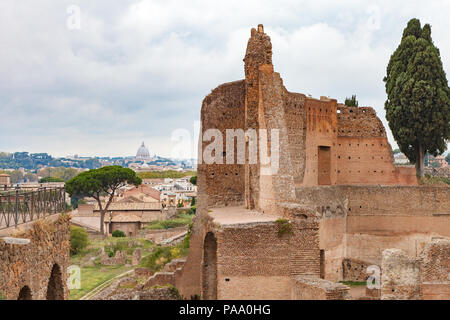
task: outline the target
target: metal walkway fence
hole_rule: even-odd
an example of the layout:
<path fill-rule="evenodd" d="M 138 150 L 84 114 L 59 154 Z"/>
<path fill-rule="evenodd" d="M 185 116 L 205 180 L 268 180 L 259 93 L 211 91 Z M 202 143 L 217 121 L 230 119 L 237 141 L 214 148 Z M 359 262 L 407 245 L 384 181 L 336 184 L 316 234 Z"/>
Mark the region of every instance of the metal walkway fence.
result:
<path fill-rule="evenodd" d="M 16 226 L 51 215 L 64 212 L 66 208 L 66 196 L 65 187 L 54 187 L 48 188 L 44 187 L 32 188 L 23 188 L 4 186 L 0 186 L 0 230 Z"/>

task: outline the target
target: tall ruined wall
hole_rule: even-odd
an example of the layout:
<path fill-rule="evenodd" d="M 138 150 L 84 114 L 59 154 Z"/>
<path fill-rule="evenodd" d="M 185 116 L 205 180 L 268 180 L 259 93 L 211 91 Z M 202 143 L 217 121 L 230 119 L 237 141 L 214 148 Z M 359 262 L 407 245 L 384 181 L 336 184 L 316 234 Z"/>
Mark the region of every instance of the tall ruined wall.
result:
<path fill-rule="evenodd" d="M 285 234 L 279 238 L 278 234 L 279 226 L 275 223 L 263 223 L 248 225 L 223 227 L 216 232 L 217 242 L 217 290 L 219 299 L 291 299 L 292 281 L 292 276 L 299 275 L 312 275 L 318 277 L 320 272 L 319 249 L 318 244 L 317 223 L 302 221 L 292 222 L 293 235 Z"/>
<path fill-rule="evenodd" d="M 319 220 L 319 243 L 321 263 L 321 277 L 328 280 L 335 281 L 342 280 L 342 260 L 346 253 L 346 239 L 348 200 L 343 197 L 339 187 L 333 186 L 315 186 L 313 187 L 301 187 L 296 189 L 296 196 L 299 205 L 310 211 L 315 212 Z"/>
<path fill-rule="evenodd" d="M 403 249 L 408 255 L 415 257 L 421 253 L 425 245 L 434 237 L 450 237 L 450 188 L 437 186 L 422 186 L 418 187 L 410 186 L 359 187 L 341 186 L 342 194 L 348 203 L 347 221 L 346 252 L 347 258 L 359 260 L 372 264 L 380 265 L 382 250 L 389 248 Z"/>
<path fill-rule="evenodd" d="M 365 272 L 365 267 L 372 264 L 380 265 L 382 250 L 389 248 L 395 248 L 403 250 L 412 256 L 419 256 L 426 244 L 434 237 L 450 237 L 450 188 L 437 186 L 322 186 L 320 187 L 301 187 L 296 189 L 298 204 L 310 210 L 315 210 L 320 217 L 319 239 L 324 265 L 323 271 L 325 279 L 334 281 L 343 280 L 344 272 L 344 267 L 357 268 Z M 349 278 L 346 280 L 362 280 Z M 348 277 L 353 276 L 347 272 Z"/>
<path fill-rule="evenodd" d="M 307 154 L 306 149 L 306 130 L 307 130 L 305 106 L 306 102 L 306 96 L 302 94 L 289 92 L 284 89 L 282 97 L 283 99 L 284 113 L 286 118 L 285 121 L 287 130 L 289 145 L 290 162 L 292 167 L 294 183 L 297 186 L 301 185 L 303 181 L 305 173 L 306 161 Z M 280 156 L 284 156 L 283 151 Z"/>
<path fill-rule="evenodd" d="M 202 136 L 209 129 L 218 129 L 222 133 L 224 154 L 222 156 L 223 164 L 206 164 L 204 158 L 202 163 L 198 165 L 198 175 L 204 177 L 204 183 L 199 184 L 200 192 L 204 192 L 207 197 L 208 206 L 218 206 L 242 204 L 244 199 L 244 192 L 245 182 L 244 175 L 245 173 L 244 164 L 237 164 L 237 150 L 238 144 L 235 140 L 234 149 L 235 161 L 231 164 L 226 164 L 226 129 L 244 129 L 245 84 L 243 80 L 221 85 L 215 89 L 203 101 L 201 114 Z M 205 153 L 205 148 L 212 142 L 203 140 L 202 149 Z"/>
<path fill-rule="evenodd" d="M 269 36 L 264 33 L 263 26 L 259 24 L 258 30 L 251 28 L 251 36 L 248 41 L 246 52 L 244 59 L 245 83 L 245 130 L 251 129 L 258 130 L 260 127 L 260 114 L 259 114 L 261 90 L 259 85 L 260 77 L 260 66 L 265 65 L 272 66 L 272 47 Z M 252 209 L 257 207 L 260 190 L 259 185 L 260 170 L 259 163 L 255 164 L 248 164 L 248 157 L 245 167 L 245 195 L 246 207 Z"/>
<path fill-rule="evenodd" d="M 226 129 L 244 129 L 245 82 L 241 80 L 221 85 L 212 91 L 203 101 L 201 113 L 201 133 L 199 139 L 199 152 L 203 151 L 210 141 L 202 141 L 203 134 L 209 129 L 219 129 L 223 137 L 223 145 L 225 154 L 222 155 L 223 164 L 214 164 L 198 163 L 198 175 L 197 180 L 198 184 L 197 211 L 191 232 L 189 255 L 176 285 L 182 295 L 187 298 L 201 295 L 201 271 L 203 255 L 203 243 L 205 235 L 205 222 L 209 208 L 233 205 L 242 205 L 244 201 L 245 175 L 245 164 L 237 164 L 237 160 L 232 164 L 226 164 Z M 237 141 L 235 141 L 234 155 L 237 159 Z"/>
<path fill-rule="evenodd" d="M 305 106 L 306 118 L 306 164 L 305 177 L 301 186 L 330 185 L 334 185 L 336 182 L 336 130 L 337 123 L 336 116 L 336 105 L 337 101 L 324 98 L 320 100 L 307 98 Z M 325 147 L 329 149 L 329 153 L 325 160 L 320 151 L 320 147 Z"/>
<path fill-rule="evenodd" d="M 30 244 L 19 245 L 17 244 L 7 244 L 0 238 L 0 293 L 8 299 L 14 300 L 19 298 L 19 293 L 22 292 L 22 299 L 44 300 L 48 297 L 51 299 L 69 299 L 69 291 L 67 285 L 67 269 L 70 263 L 70 221 L 68 216 L 61 216 L 55 222 L 45 221 L 35 222 L 31 229 L 22 234 L 14 235 L 17 237 L 30 239 Z M 54 276 L 51 282 L 52 271 Z"/>
<path fill-rule="evenodd" d="M 339 104 L 337 117 L 338 121 L 337 154 L 337 184 L 343 185 L 348 184 L 355 184 L 372 185 L 376 184 L 389 185 L 416 185 L 417 181 L 414 168 L 395 168 L 392 149 L 387 140 L 385 129 L 373 108 L 367 107 L 349 107 Z"/>

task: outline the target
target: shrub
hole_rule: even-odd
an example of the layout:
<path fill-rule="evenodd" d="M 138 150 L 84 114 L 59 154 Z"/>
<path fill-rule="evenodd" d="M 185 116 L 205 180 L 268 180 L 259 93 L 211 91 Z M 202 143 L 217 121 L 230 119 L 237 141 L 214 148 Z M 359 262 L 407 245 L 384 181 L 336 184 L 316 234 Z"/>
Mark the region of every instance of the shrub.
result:
<path fill-rule="evenodd" d="M 289 234 L 289 235 L 293 234 L 292 227 L 288 219 L 279 219 L 275 221 L 277 223 L 278 227 L 278 237 L 280 238 L 285 234 Z"/>
<path fill-rule="evenodd" d="M 171 260 L 171 251 L 170 253 L 171 248 L 169 247 L 160 247 L 160 246 L 155 248 L 153 252 L 148 256 L 143 259 L 142 264 L 145 267 L 149 268 L 153 271 L 156 272 L 160 270 L 165 264 Z"/>
<path fill-rule="evenodd" d="M 112 237 L 118 237 L 116 238 L 122 237 L 126 237 L 125 233 L 123 231 L 119 230 L 115 230 L 112 234 Z"/>
<path fill-rule="evenodd" d="M 425 174 L 424 177 L 420 178 L 419 180 L 419 184 L 424 185 L 443 185 L 450 184 L 450 178 L 443 177 L 437 176 L 433 176 L 429 174 Z"/>
<path fill-rule="evenodd" d="M 74 226 L 71 226 L 70 233 L 70 244 L 71 246 L 70 251 L 72 255 L 78 254 L 80 251 L 87 247 L 88 243 L 89 243 L 88 236 L 87 232 L 83 228 Z"/>

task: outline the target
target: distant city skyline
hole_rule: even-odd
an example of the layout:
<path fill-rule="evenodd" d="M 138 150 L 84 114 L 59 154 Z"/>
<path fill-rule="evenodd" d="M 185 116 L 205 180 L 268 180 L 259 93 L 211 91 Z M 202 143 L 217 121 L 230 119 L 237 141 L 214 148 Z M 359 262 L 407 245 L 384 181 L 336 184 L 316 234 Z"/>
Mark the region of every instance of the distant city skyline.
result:
<path fill-rule="evenodd" d="M 329 96 L 341 102 L 356 93 L 360 106 L 373 106 L 386 128 L 389 141 L 393 149 L 397 147 L 385 119 L 384 104 L 386 97 L 383 79 L 390 56 L 398 45 L 407 22 L 414 17 L 432 25 L 432 37 L 441 54 L 444 70 L 450 75 L 450 39 L 448 32 L 449 1 L 374 1 L 369 4 L 365 1 L 338 1 L 325 0 L 310 2 L 229 1 L 221 3 L 218 11 L 216 3 L 196 2 L 128 0 L 119 2 L 75 0 L 81 14 L 79 24 L 71 25 L 73 16 L 68 10 L 74 1 L 60 1 L 42 0 L 37 7 L 29 2 L 5 0 L 0 3 L 0 19 L 6 28 L 0 28 L 3 50 L 0 56 L 0 152 L 26 151 L 31 153 L 46 152 L 56 157 L 78 154 L 82 156 L 132 156 L 144 140 L 151 154 L 169 157 L 175 144 L 170 138 L 174 131 L 183 127 L 194 135 L 194 123 L 199 120 L 202 100 L 219 84 L 245 78 L 242 59 L 251 28 L 263 23 L 275 50 L 273 60 L 276 71 L 281 73 L 288 90 L 316 97 Z"/>

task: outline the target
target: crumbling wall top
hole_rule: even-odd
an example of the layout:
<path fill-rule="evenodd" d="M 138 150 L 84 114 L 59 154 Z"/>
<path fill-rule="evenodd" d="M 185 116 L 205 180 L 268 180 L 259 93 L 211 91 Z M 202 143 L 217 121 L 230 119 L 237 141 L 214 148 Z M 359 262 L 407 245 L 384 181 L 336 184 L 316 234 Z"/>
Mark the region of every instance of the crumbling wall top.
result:
<path fill-rule="evenodd" d="M 258 67 L 265 64 L 272 65 L 272 46 L 270 37 L 264 33 L 264 29 L 262 24 L 258 25 L 258 31 L 254 28 L 251 29 L 251 36 L 248 42 L 246 53 L 244 59 L 246 76 L 250 75 L 249 74 L 249 68 L 253 68 L 258 69 Z"/>

